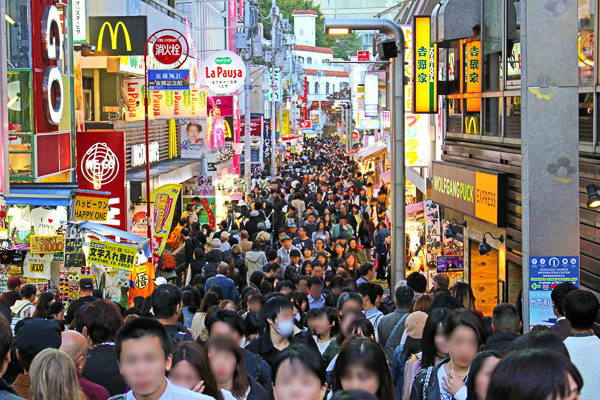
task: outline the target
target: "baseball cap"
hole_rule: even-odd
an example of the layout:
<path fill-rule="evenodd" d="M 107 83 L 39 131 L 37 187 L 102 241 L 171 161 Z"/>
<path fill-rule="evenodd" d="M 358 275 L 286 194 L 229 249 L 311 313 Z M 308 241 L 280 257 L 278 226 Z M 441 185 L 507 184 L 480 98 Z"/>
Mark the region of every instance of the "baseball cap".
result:
<path fill-rule="evenodd" d="M 281 240 L 281 241 L 290 240 L 291 240 L 291 237 L 287 235 L 284 235 Z"/>
<path fill-rule="evenodd" d="M 7 281 L 7 286 L 9 289 L 13 289 L 22 285 L 20 277 L 16 276 L 11 276 Z"/>
<path fill-rule="evenodd" d="M 91 290 L 95 287 L 94 286 L 92 279 L 88 278 L 82 278 L 79 283 L 80 290 L 81 289 L 87 290 Z"/>
<path fill-rule="evenodd" d="M 228 232 L 222 232 L 220 236 L 221 239 L 229 239 L 230 235 Z"/>
<path fill-rule="evenodd" d="M 35 318 L 26 321 L 21 327 L 16 335 L 15 344 L 20 353 L 24 354 L 32 358 L 42 351 L 48 348 L 52 348 L 59 349 L 62 343 L 61 330 L 58 324 L 54 321 Z"/>
<path fill-rule="evenodd" d="M 166 279 L 163 277 L 157 277 L 154 282 L 156 286 L 160 286 L 161 285 L 166 284 L 168 283 Z"/>
<path fill-rule="evenodd" d="M 422 339 L 424 326 L 428 316 L 427 314 L 421 311 L 417 311 L 412 313 L 407 317 L 405 322 L 406 328 L 407 336 L 416 339 Z"/>
<path fill-rule="evenodd" d="M 259 212 L 257 210 L 253 210 L 252 212 L 251 210 L 250 216 L 253 217 L 257 217 L 259 216 Z"/>

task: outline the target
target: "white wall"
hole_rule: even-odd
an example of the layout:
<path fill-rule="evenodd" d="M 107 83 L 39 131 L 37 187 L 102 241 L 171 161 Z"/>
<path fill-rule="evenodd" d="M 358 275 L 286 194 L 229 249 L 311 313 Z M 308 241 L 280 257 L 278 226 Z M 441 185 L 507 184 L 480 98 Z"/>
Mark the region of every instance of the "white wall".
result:
<path fill-rule="evenodd" d="M 316 34 L 315 30 L 316 20 L 316 15 L 301 14 L 299 15 L 294 15 L 294 32 L 296 39 L 296 44 L 301 45 L 312 46 L 314 47 L 316 43 Z"/>

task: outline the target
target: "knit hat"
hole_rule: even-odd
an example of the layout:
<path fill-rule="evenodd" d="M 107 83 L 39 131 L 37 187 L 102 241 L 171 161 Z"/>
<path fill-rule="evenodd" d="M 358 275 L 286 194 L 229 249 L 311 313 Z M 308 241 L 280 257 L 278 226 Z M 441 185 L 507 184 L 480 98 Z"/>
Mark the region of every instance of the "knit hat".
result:
<path fill-rule="evenodd" d="M 428 315 L 421 311 L 417 311 L 410 314 L 407 318 L 405 324 L 406 328 L 407 336 L 416 339 L 422 339 L 424 326 L 426 322 Z"/>

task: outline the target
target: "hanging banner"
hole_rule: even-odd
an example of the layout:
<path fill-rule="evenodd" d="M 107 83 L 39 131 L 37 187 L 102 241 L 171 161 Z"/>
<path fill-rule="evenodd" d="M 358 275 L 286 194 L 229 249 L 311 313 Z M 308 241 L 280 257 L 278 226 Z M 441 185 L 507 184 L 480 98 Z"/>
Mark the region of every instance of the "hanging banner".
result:
<path fill-rule="evenodd" d="M 137 251 L 137 247 L 112 243 L 104 242 L 92 239 L 90 243 L 88 256 L 87 257 L 87 262 L 91 264 L 98 264 L 124 270 L 130 271 L 134 268 Z"/>
<path fill-rule="evenodd" d="M 277 131 L 281 133 L 281 137 L 284 139 L 289 139 L 291 135 L 290 130 L 290 111 L 288 110 L 283 110 L 282 113 L 282 129 L 280 126 L 279 116 L 278 115 L 276 120 L 277 124 Z"/>
<path fill-rule="evenodd" d="M 206 119 L 195 119 L 189 120 L 181 121 L 181 158 L 187 158 L 200 159 L 204 153 L 208 150 L 207 143 L 207 123 Z"/>
<path fill-rule="evenodd" d="M 209 116 L 207 120 L 207 141 L 209 149 L 215 149 L 220 147 L 224 145 L 226 137 L 232 137 L 230 125 L 226 122 L 225 118 L 220 115 L 218 110 L 213 110 Z"/>
<path fill-rule="evenodd" d="M 25 258 L 23 266 L 23 277 L 31 279 L 38 279 L 42 280 L 47 281 L 51 279 L 51 266 L 54 255 L 51 253 L 40 254 L 36 254 L 28 253 Z"/>
<path fill-rule="evenodd" d="M 63 235 L 30 235 L 30 253 L 60 253 L 64 252 L 64 239 Z"/>
<path fill-rule="evenodd" d="M 207 104 L 208 110 L 207 110 L 209 114 L 215 110 L 218 110 L 220 115 L 225 116 L 234 116 L 234 101 L 233 96 L 209 96 Z"/>
<path fill-rule="evenodd" d="M 204 65 L 205 81 L 209 89 L 218 94 L 230 94 L 235 92 L 243 87 L 245 81 L 246 69 L 244 62 L 239 55 L 231 51 L 225 50 L 212 53 L 205 61 Z"/>
<path fill-rule="evenodd" d="M 123 79 L 123 92 L 127 106 L 127 110 L 125 114 L 125 119 L 127 122 L 136 121 L 141 121 L 145 120 L 145 114 L 143 100 L 144 79 Z"/>
<path fill-rule="evenodd" d="M 73 218 L 79 220 L 106 221 L 108 214 L 108 199 L 106 198 L 83 196 L 76 196 Z"/>
<path fill-rule="evenodd" d="M 419 16 L 415 16 L 413 32 L 414 34 L 414 59 L 413 64 L 414 68 L 413 79 L 413 113 L 438 113 L 437 92 L 437 45 L 430 40 L 430 17 Z"/>
<path fill-rule="evenodd" d="M 473 41 L 469 42 L 463 41 L 463 58 L 464 62 L 463 91 L 465 93 L 481 93 L 482 88 L 481 83 L 481 41 Z M 481 98 L 467 98 L 466 112 L 480 112 L 481 108 Z"/>
<path fill-rule="evenodd" d="M 405 114 L 405 165 L 409 167 L 425 167 L 429 166 L 430 160 L 430 148 L 429 125 L 429 117 L 425 115 L 411 114 Z"/>
<path fill-rule="evenodd" d="M 404 34 L 405 42 L 404 62 L 405 68 L 405 76 L 407 84 L 405 86 L 405 113 L 411 113 L 413 109 L 413 86 L 414 71 L 413 32 L 413 26 L 409 25 L 401 25 Z"/>
<path fill-rule="evenodd" d="M 270 119 L 266 119 L 264 120 L 263 129 L 263 156 L 264 160 L 270 160 L 271 156 L 272 147 L 271 138 L 271 128 L 272 128 Z"/>
<path fill-rule="evenodd" d="M 151 195 L 151 200 L 153 204 L 152 209 L 152 223 L 153 247 L 154 264 L 157 265 L 160 257 L 165 247 L 171 228 L 173 218 L 175 211 L 175 204 L 181 190 L 182 185 L 178 184 L 168 184 L 160 187 L 154 190 Z"/>
<path fill-rule="evenodd" d="M 151 105 L 152 109 L 150 113 L 151 117 L 158 120 L 163 119 L 171 119 L 175 118 L 175 104 L 174 91 L 159 91 L 157 92 L 152 92 L 150 98 Z"/>
<path fill-rule="evenodd" d="M 199 214 L 198 221 L 200 225 L 208 224 L 212 230 L 216 230 L 216 199 L 213 195 L 213 197 L 204 197 L 200 198 L 200 204 L 201 208 L 198 208 L 200 212 Z"/>

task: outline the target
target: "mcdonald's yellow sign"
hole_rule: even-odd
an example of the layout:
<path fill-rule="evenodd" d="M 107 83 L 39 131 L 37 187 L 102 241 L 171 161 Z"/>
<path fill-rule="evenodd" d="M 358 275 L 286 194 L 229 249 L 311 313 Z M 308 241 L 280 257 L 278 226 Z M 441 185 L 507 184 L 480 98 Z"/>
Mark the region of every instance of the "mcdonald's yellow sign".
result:
<path fill-rule="evenodd" d="M 147 16 L 124 16 L 122 17 L 90 17 L 89 28 L 89 43 L 96 46 L 94 55 L 103 56 L 139 56 L 144 54 L 144 48 L 147 37 Z"/>
<path fill-rule="evenodd" d="M 471 133 L 476 135 L 479 134 L 479 118 L 477 117 L 465 117 L 465 133 L 471 134 Z"/>

